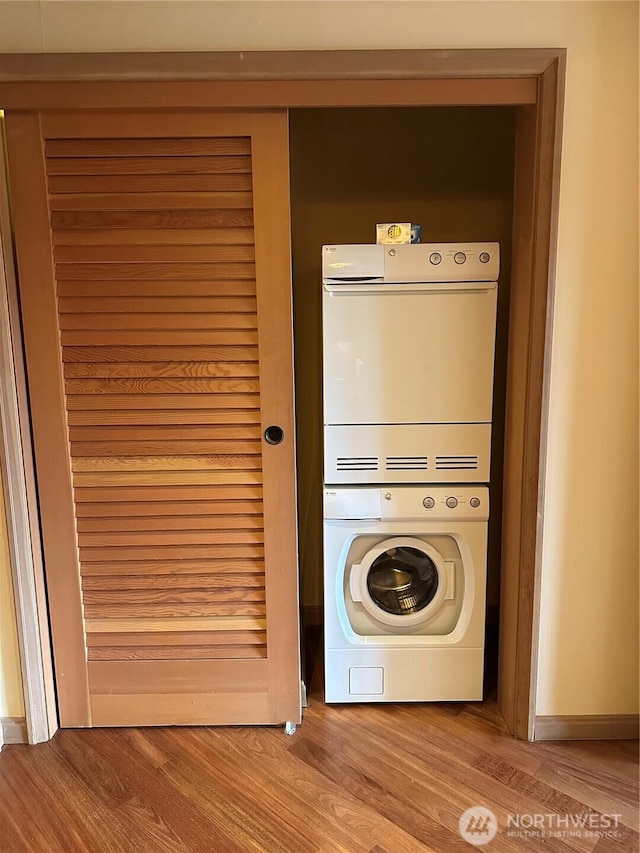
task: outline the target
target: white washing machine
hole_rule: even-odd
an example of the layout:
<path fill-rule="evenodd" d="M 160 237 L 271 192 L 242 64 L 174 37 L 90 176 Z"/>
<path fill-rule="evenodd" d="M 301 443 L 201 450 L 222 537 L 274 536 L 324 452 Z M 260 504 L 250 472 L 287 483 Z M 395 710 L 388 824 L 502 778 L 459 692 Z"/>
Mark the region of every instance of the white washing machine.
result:
<path fill-rule="evenodd" d="M 461 244 L 374 245 L 324 245 L 323 250 L 323 403 L 325 484 L 453 482 L 489 482 L 499 244 L 488 242 Z"/>
<path fill-rule="evenodd" d="M 489 494 L 485 486 L 402 485 L 395 487 L 338 486 L 324 489 L 325 701 L 329 703 L 482 700 L 483 691 L 486 565 Z"/>

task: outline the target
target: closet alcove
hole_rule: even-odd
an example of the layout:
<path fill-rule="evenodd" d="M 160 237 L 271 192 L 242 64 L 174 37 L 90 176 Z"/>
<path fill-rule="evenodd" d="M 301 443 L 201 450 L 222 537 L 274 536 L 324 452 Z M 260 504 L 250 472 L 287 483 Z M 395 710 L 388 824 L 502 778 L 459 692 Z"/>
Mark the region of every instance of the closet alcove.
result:
<path fill-rule="evenodd" d="M 300 571 L 303 626 L 322 625 L 322 436 L 321 245 L 328 243 L 374 243 L 377 222 L 413 222 L 422 225 L 422 242 L 498 241 L 501 249 L 494 387 L 487 604 L 487 651 L 485 696 L 491 696 L 496 687 L 500 584 L 503 456 L 515 152 L 515 110 L 511 107 L 394 107 L 378 108 L 292 109 L 289 115 L 292 257 L 293 277 Z"/>

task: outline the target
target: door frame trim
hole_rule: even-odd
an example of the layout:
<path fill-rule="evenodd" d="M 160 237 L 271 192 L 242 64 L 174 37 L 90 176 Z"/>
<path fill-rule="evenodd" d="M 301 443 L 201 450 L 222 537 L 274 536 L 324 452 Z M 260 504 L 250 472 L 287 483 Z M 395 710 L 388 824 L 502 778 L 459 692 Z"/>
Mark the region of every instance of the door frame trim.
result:
<path fill-rule="evenodd" d="M 137 81 L 209 81 L 304 80 L 399 79 L 410 80 L 429 79 L 520 78 L 541 76 L 566 50 L 554 48 L 466 49 L 297 50 L 285 51 L 154 52 L 80 53 L 8 53 L 0 57 L 0 80 L 6 82 Z"/>
<path fill-rule="evenodd" d="M 0 80 L 3 84 L 1 109 L 78 109 L 198 107 L 273 109 L 278 107 L 349 106 L 515 105 L 517 109 L 516 196 L 514 211 L 512 288 L 515 284 L 519 297 L 512 302 L 509 326 L 523 331 L 509 337 L 503 529 L 503 565 L 513 569 L 503 572 L 501 596 L 501 630 L 498 703 L 509 728 L 518 738 L 533 739 L 535 704 L 550 362 L 557 233 L 561 138 L 566 49 L 544 49 L 327 51 L 285 51 L 240 53 L 8 54 L 0 57 Z M 41 686 L 50 690 L 52 673 L 45 675 Z M 48 643 L 47 636 L 39 638 L 42 647 Z"/>

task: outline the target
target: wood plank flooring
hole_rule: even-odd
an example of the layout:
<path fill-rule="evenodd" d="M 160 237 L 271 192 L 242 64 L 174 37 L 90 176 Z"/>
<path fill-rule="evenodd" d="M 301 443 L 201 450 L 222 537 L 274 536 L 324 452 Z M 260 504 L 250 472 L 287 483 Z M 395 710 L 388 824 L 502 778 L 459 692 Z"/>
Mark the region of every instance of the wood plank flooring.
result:
<path fill-rule="evenodd" d="M 479 804 L 493 811 L 499 824 L 496 837 L 480 849 L 490 851 L 546 850 L 555 853 L 631 853 L 638 850 L 638 767 L 636 742 L 577 742 L 529 744 L 511 739 L 493 700 L 471 704 L 325 706 L 317 667 L 311 676 L 310 704 L 295 735 L 287 738 L 281 728 L 176 728 L 61 730 L 50 743 L 34 747 L 6 745 L 0 755 L 0 850 L 4 853 L 114 853 L 136 851 L 147 853 L 236 853 L 254 851 L 293 853 L 460 853 L 474 849 L 457 831 L 463 811 Z M 521 815 L 524 823 L 542 815 L 551 837 L 509 835 L 508 815 Z M 614 814 L 617 826 L 605 829 L 602 816 Z"/>

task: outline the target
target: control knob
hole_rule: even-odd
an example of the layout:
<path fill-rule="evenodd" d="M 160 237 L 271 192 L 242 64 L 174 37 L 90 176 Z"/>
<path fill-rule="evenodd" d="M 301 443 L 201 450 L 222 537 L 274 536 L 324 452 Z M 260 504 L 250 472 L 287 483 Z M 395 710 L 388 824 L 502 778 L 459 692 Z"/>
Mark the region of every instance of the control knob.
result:
<path fill-rule="evenodd" d="M 448 508 L 455 509 L 458 505 L 458 499 L 452 496 L 446 499 L 446 504 Z"/>

